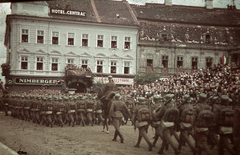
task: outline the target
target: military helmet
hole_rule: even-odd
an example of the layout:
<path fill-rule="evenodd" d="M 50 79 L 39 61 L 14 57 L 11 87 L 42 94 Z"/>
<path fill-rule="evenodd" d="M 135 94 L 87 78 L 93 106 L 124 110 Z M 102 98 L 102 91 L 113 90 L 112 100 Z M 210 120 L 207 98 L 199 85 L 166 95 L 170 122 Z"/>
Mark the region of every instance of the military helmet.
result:
<path fill-rule="evenodd" d="M 128 99 L 132 97 L 129 95 L 126 96 Z"/>
<path fill-rule="evenodd" d="M 64 100 L 68 100 L 69 98 L 66 96 L 63 97 Z"/>
<path fill-rule="evenodd" d="M 112 79 L 112 76 L 110 75 L 109 74 L 108 79 Z"/>
<path fill-rule="evenodd" d="M 159 97 L 158 95 L 155 95 L 154 94 L 153 99 L 155 102 L 158 101 Z"/>
<path fill-rule="evenodd" d="M 185 100 L 191 96 L 189 94 L 185 94 L 183 97 L 183 100 Z"/>
<path fill-rule="evenodd" d="M 174 96 L 171 94 L 167 94 L 165 97 L 166 100 L 168 100 L 172 98 Z"/>
<path fill-rule="evenodd" d="M 221 104 L 225 105 L 229 103 L 229 97 L 226 95 L 221 95 Z"/>
<path fill-rule="evenodd" d="M 161 96 L 160 95 L 158 100 L 161 102 L 165 101 L 163 100 L 165 99 Z"/>
<path fill-rule="evenodd" d="M 139 104 L 145 104 L 146 102 L 145 103 L 145 98 L 143 97 L 139 97 L 138 100 Z"/>
<path fill-rule="evenodd" d="M 199 96 L 199 102 L 202 103 L 206 101 L 207 97 L 208 96 L 204 93 L 201 93 Z"/>
<path fill-rule="evenodd" d="M 117 99 L 118 99 L 122 96 L 119 94 L 117 94 L 114 96 L 116 100 Z"/>

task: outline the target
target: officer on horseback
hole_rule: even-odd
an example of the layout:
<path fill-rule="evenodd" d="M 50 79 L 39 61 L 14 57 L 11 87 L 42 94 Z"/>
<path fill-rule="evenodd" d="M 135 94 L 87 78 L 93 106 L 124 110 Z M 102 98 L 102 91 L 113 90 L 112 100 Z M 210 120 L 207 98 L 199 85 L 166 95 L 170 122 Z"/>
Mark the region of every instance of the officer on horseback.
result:
<path fill-rule="evenodd" d="M 108 98 L 107 97 L 110 92 L 114 91 L 114 90 L 116 86 L 116 85 L 113 80 L 111 75 L 109 75 L 108 78 L 109 82 L 105 84 L 104 89 L 103 87 L 103 91 L 106 93 L 100 98 L 102 99 L 100 99 L 103 104 L 103 106 L 106 105 L 107 105 L 107 104 L 110 99 Z"/>

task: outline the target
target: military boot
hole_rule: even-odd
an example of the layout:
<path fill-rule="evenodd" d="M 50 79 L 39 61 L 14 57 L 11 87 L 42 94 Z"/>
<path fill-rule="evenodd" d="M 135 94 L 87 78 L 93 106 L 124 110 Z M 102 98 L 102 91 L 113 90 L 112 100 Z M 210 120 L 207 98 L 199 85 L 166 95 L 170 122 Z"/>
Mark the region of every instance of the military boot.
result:
<path fill-rule="evenodd" d="M 118 130 L 118 133 L 120 137 L 121 141 L 122 144 L 124 140 L 124 138 L 120 130 Z"/>
<path fill-rule="evenodd" d="M 114 139 L 113 137 L 112 141 L 117 141 L 117 138 L 118 132 L 119 131 L 115 130 Z"/>
<path fill-rule="evenodd" d="M 142 135 L 141 137 L 139 134 L 137 143 L 134 147 L 140 148 L 139 147 L 140 143 L 142 139 Z"/>

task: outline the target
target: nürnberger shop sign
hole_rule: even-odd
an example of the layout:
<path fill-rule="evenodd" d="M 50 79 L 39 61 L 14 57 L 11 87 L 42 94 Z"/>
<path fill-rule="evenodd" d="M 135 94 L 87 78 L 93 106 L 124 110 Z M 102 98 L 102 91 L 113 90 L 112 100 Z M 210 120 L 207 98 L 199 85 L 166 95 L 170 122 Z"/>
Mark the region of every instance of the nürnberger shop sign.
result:
<path fill-rule="evenodd" d="M 43 84 L 55 84 L 55 82 L 59 81 L 55 79 L 46 79 L 42 78 L 44 79 L 39 79 L 25 78 L 16 78 L 16 84 L 34 84 L 38 85 L 38 84 L 42 85 Z"/>
<path fill-rule="evenodd" d="M 72 10 L 68 10 L 54 9 L 52 8 L 50 9 L 51 11 L 50 10 L 51 14 L 67 15 L 77 16 L 81 16 L 85 17 L 86 15 L 86 11 L 72 11 L 74 10 L 70 11 Z"/>

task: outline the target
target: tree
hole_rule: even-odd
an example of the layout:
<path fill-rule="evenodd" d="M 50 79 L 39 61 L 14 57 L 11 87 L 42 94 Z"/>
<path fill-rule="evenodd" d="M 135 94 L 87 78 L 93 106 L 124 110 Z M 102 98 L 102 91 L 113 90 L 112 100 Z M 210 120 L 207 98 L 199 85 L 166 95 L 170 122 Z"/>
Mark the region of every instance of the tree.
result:
<path fill-rule="evenodd" d="M 139 73 L 135 75 L 134 81 L 137 85 L 139 84 L 141 85 L 150 83 L 155 82 L 155 81 L 160 79 L 161 76 L 155 72 L 148 71 L 144 73 Z"/>

